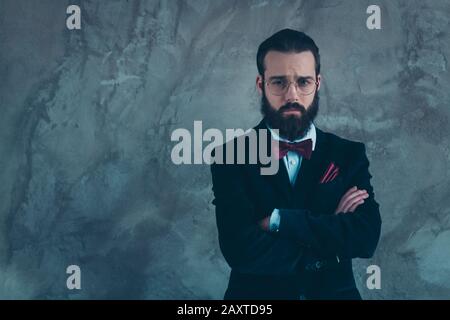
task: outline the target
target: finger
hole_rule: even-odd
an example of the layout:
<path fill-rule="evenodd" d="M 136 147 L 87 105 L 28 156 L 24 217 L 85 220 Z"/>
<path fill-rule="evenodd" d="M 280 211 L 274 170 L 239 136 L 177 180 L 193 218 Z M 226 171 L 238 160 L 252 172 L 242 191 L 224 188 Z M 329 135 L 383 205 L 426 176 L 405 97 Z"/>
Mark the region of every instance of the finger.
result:
<path fill-rule="evenodd" d="M 348 203 L 351 199 L 351 196 L 356 192 L 355 196 L 356 195 L 360 193 L 357 192 L 365 191 L 364 189 L 360 190 L 358 190 L 356 186 L 353 186 L 353 187 L 347 190 L 347 191 L 341 199 L 337 209 L 336 208 L 335 214 L 339 213 L 340 211 L 341 213 L 344 208 L 344 207 L 348 207 Z M 342 212 L 345 213 L 347 212 Z"/>
<path fill-rule="evenodd" d="M 360 201 L 354 204 L 348 211 L 348 213 L 354 213 L 357 208 L 361 205 L 364 204 L 364 200 L 360 200 Z"/>
<path fill-rule="evenodd" d="M 350 207 L 353 202 L 354 199 L 361 196 L 366 195 L 367 195 L 367 192 L 364 190 L 359 190 L 352 193 L 343 199 L 342 207 L 345 209 Z"/>
<path fill-rule="evenodd" d="M 346 213 L 342 211 L 342 206 L 340 203 L 339 206 L 336 208 L 335 213 L 335 214 L 342 213 Z"/>
<path fill-rule="evenodd" d="M 342 198 L 344 201 L 345 202 L 349 201 L 350 200 L 354 197 L 367 191 L 363 190 L 357 190 L 357 189 L 351 192 L 347 192 Z"/>
<path fill-rule="evenodd" d="M 343 204 L 342 209 L 348 211 L 349 208 L 354 204 L 359 201 L 359 200 L 368 198 L 370 196 L 366 193 L 363 192 L 358 194 L 353 196 L 353 197 L 349 199 Z"/>
<path fill-rule="evenodd" d="M 348 212 L 353 213 L 357 208 L 358 207 L 365 202 L 364 199 L 362 199 L 360 200 L 354 204 L 349 208 Z"/>
<path fill-rule="evenodd" d="M 342 212 L 343 208 L 342 199 L 335 211 L 335 214 L 337 214 L 341 212 Z"/>
<path fill-rule="evenodd" d="M 348 211 L 353 205 L 361 200 L 368 198 L 368 194 L 365 192 L 358 194 L 353 197 L 342 206 L 343 210 Z"/>
<path fill-rule="evenodd" d="M 347 191 L 343 196 L 343 198 L 347 196 L 358 189 L 356 188 L 358 187 L 354 186 L 348 190 Z"/>
<path fill-rule="evenodd" d="M 364 190 L 359 190 L 355 191 L 347 196 L 346 199 L 347 201 L 352 199 L 358 196 L 363 194 L 367 194 L 367 191 L 363 189 Z"/>
<path fill-rule="evenodd" d="M 346 207 L 344 207 L 340 208 L 341 212 L 344 213 L 353 212 L 352 210 L 356 209 L 356 206 L 362 201 L 364 201 L 364 199 L 357 197 L 359 198 L 355 198 L 349 203 L 347 203 Z"/>
<path fill-rule="evenodd" d="M 339 203 L 338 207 L 335 212 L 336 213 L 337 213 L 341 212 L 343 208 L 348 201 L 348 197 L 353 193 L 357 191 L 357 187 L 355 186 L 351 187 L 353 188 L 348 189 L 346 193 L 344 194 Z"/>

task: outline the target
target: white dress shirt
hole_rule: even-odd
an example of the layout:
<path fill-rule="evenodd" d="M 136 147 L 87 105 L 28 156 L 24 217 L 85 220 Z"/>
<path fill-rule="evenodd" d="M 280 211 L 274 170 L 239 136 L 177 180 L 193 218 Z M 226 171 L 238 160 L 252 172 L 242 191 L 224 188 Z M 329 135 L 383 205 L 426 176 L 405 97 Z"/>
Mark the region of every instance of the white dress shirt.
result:
<path fill-rule="evenodd" d="M 297 153 L 293 151 L 288 151 L 286 155 L 283 157 L 283 161 L 287 170 L 289 178 L 291 185 L 294 185 L 296 181 L 298 173 L 300 169 L 303 157 Z M 293 141 L 290 141 L 281 137 L 275 132 L 272 129 L 268 124 L 266 124 L 270 132 L 273 139 L 289 143 L 297 143 L 308 139 L 312 139 L 312 149 L 314 152 L 316 141 L 316 132 L 315 125 L 312 123 L 306 134 L 301 138 L 297 139 Z M 270 231 L 278 232 L 280 221 L 279 209 L 275 208 L 272 213 L 270 219 L 269 227 Z"/>

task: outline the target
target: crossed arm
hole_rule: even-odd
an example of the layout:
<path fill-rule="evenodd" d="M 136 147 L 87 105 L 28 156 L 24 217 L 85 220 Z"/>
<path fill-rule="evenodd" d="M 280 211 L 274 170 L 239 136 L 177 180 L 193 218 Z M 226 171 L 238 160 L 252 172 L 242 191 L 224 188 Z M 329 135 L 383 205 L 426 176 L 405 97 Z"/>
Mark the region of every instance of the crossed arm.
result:
<path fill-rule="evenodd" d="M 378 205 L 374 199 L 373 189 L 370 183 L 371 176 L 368 170 L 369 163 L 365 154 L 364 148 L 361 149 L 359 161 L 350 183 L 356 187 L 349 190 L 342 198 L 334 214 L 311 212 L 303 209 L 293 210 L 280 209 L 280 227 L 277 233 L 268 232 L 268 220 L 274 207 L 259 207 L 249 199 L 244 189 L 245 184 L 244 177 L 239 166 L 212 165 L 213 189 L 215 197 L 213 202 L 216 206 L 216 216 L 219 235 L 219 242 L 223 255 L 232 268 L 249 273 L 271 274 L 290 273 L 294 271 L 305 250 L 311 250 L 316 256 L 333 258 L 337 256 L 344 258 L 368 258 L 373 255 L 380 235 L 381 223 Z M 261 221 L 255 217 L 266 217 Z"/>
<path fill-rule="evenodd" d="M 358 186 L 354 186 L 348 190 L 343 196 L 340 201 L 334 213 L 338 214 L 349 213 L 347 212 L 353 213 L 359 205 L 363 204 L 365 199 L 369 197 L 367 190 L 360 190 L 356 187 Z M 272 216 L 271 214 L 258 222 L 262 230 L 269 231 L 270 229 L 270 220 Z"/>

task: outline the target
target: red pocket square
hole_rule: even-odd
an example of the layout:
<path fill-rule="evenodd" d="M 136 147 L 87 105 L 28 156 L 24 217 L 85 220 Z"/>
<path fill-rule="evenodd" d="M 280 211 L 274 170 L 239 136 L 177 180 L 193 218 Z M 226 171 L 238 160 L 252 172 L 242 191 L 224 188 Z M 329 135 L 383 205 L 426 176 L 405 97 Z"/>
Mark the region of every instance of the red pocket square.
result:
<path fill-rule="evenodd" d="M 336 178 L 338 176 L 339 172 L 339 167 L 338 167 L 333 163 L 335 162 L 331 162 L 328 167 L 324 174 L 320 180 L 320 183 L 326 183 L 330 182 Z"/>

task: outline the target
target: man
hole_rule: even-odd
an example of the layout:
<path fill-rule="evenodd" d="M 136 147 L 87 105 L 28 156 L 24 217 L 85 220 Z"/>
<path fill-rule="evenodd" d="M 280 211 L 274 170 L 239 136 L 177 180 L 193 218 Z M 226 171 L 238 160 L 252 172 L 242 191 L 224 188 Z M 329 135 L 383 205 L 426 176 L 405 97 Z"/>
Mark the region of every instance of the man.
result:
<path fill-rule="evenodd" d="M 313 40 L 304 33 L 288 29 L 284 29 L 274 34 L 259 46 L 257 54 L 258 75 L 256 81 L 257 89 L 262 96 L 261 109 L 264 118 L 254 130 L 269 129 L 270 146 L 277 140 L 279 148 L 271 147 L 270 151 L 276 153 L 280 161 L 279 171 L 274 175 L 261 175 L 259 169 L 263 164 L 226 164 L 213 163 L 211 167 L 216 215 L 221 250 L 232 270 L 225 299 L 362 299 L 355 285 L 352 267 L 352 258 L 371 258 L 375 250 L 380 236 L 381 222 L 379 210 L 370 181 L 369 164 L 364 144 L 350 141 L 320 130 L 313 123 L 319 108 L 319 92 L 321 83 L 319 50 Z M 265 139 L 260 134 L 257 139 Z"/>

